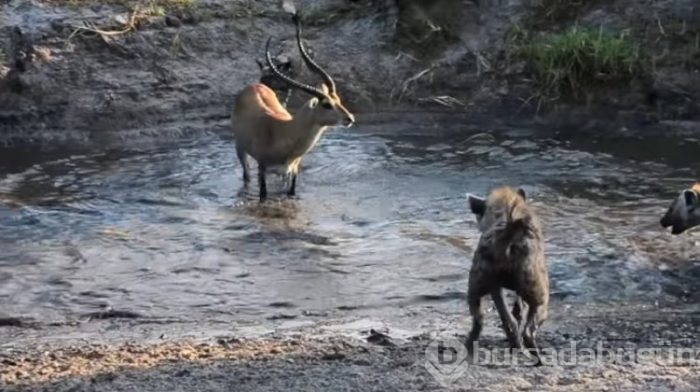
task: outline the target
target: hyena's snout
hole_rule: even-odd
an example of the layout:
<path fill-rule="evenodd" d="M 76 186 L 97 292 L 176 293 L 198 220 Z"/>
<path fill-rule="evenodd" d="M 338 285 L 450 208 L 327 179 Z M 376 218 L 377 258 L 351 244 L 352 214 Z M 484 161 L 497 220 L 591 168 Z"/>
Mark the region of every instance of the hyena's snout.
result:
<path fill-rule="evenodd" d="M 671 217 L 668 213 L 662 217 L 660 221 L 660 223 L 663 228 L 667 228 L 673 225 L 674 225 L 674 220 L 672 216 Z"/>

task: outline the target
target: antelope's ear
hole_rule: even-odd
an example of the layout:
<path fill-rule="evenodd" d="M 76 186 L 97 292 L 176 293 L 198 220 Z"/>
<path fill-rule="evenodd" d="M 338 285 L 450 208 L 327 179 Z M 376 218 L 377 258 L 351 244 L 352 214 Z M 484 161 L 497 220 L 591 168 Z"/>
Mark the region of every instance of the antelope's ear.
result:
<path fill-rule="evenodd" d="M 321 88 L 324 93 L 328 95 L 330 90 L 329 90 L 328 86 L 324 83 L 322 83 L 321 86 Z"/>
<path fill-rule="evenodd" d="M 521 188 L 519 188 L 518 187 L 517 192 L 524 200 L 527 200 L 527 196 L 525 190 Z"/>
<path fill-rule="evenodd" d="M 314 108 L 319 104 L 319 99 L 315 97 L 311 99 L 310 99 L 308 103 L 309 107 L 313 109 Z"/>
<path fill-rule="evenodd" d="M 485 199 L 468 193 L 466 195 L 470 209 L 472 213 L 478 216 L 482 216 L 485 212 L 486 207 L 486 203 Z"/>
<path fill-rule="evenodd" d="M 279 68 L 282 72 L 287 73 L 291 71 L 292 69 L 292 65 L 291 61 L 289 61 L 282 63 L 279 67 Z"/>
<path fill-rule="evenodd" d="M 261 71 L 265 70 L 264 69 L 264 63 L 259 59 L 255 59 L 256 63 Z"/>

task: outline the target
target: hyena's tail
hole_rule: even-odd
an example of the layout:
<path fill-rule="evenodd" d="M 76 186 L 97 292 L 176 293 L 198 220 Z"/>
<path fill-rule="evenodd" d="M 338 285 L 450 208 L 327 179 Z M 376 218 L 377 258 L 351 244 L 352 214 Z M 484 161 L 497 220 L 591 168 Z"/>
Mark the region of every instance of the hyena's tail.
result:
<path fill-rule="evenodd" d="M 532 220 L 531 216 L 522 205 L 515 203 L 508 209 L 505 225 L 501 231 L 500 240 L 505 246 L 506 257 L 509 257 L 513 246 L 518 246 L 518 244 L 522 242 L 522 238 L 530 235 L 533 229 Z"/>

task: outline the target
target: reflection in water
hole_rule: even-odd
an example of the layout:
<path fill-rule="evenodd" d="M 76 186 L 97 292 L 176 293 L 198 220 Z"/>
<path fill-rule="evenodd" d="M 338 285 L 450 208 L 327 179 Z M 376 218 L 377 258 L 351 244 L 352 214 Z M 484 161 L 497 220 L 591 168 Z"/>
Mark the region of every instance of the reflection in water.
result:
<path fill-rule="evenodd" d="M 496 135 L 459 129 L 436 131 L 411 124 L 409 133 L 388 128 L 332 133 L 306 158 L 299 180 L 297 199 L 284 197 L 282 177 L 269 176 L 270 200 L 258 204 L 255 180 L 245 189 L 230 141 L 211 139 L 141 150 L 49 155 L 26 151 L 6 151 L 0 167 L 0 314 L 28 316 L 42 322 L 87 317 L 153 317 L 173 319 L 235 321 L 376 314 L 385 317 L 408 314 L 426 318 L 435 312 L 465 312 L 466 273 L 478 234 L 465 205 L 464 192 L 486 193 L 492 185 L 523 185 L 545 222 L 554 301 L 614 303 L 654 300 L 673 301 L 694 296 L 698 275 L 688 262 L 698 255 L 698 244 L 690 236 L 670 237 L 657 222 L 674 193 L 690 183 L 700 147 L 683 140 L 663 139 L 621 143 L 567 139 L 517 130 Z"/>

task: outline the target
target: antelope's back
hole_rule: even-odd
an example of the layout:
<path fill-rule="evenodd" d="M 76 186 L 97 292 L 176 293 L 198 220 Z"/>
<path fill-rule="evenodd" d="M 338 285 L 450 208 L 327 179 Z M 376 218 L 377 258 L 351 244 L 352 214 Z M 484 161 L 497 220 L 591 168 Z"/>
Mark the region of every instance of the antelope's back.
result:
<path fill-rule="evenodd" d="M 291 115 L 280 103 L 274 91 L 262 83 L 258 83 L 247 86 L 236 98 L 233 111 L 234 127 L 236 121 L 259 121 L 267 118 L 280 121 L 288 121 L 292 119 Z"/>

